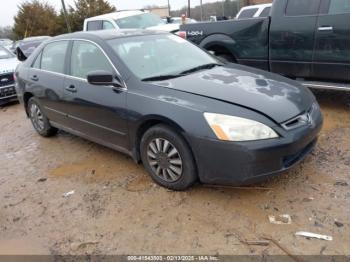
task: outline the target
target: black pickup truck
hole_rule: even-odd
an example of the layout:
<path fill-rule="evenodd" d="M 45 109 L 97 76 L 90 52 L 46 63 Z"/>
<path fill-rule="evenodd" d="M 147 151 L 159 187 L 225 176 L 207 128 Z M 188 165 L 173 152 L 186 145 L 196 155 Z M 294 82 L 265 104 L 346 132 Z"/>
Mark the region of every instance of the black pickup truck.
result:
<path fill-rule="evenodd" d="M 185 24 L 181 26 L 179 35 L 184 37 L 203 48 L 212 52 L 216 55 L 229 61 L 259 68 L 286 76 L 301 81 L 307 86 L 319 88 L 350 90 L 350 0 L 274 0 L 270 16 L 266 18 L 256 18 L 208 23 Z"/>

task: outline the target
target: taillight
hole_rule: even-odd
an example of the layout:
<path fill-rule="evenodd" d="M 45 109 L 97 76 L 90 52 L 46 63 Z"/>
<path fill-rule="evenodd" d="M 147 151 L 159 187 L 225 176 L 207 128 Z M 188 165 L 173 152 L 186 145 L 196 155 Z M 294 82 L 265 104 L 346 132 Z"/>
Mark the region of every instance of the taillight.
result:
<path fill-rule="evenodd" d="M 187 37 L 187 35 L 186 31 L 180 31 L 178 32 L 178 36 L 179 36 L 184 39 L 188 38 Z"/>

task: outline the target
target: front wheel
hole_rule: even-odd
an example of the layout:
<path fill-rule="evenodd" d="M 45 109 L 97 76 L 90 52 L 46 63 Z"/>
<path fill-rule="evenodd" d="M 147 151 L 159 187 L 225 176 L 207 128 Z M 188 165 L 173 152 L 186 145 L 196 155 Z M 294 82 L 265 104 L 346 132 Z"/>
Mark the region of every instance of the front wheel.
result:
<path fill-rule="evenodd" d="M 58 130 L 50 125 L 48 118 L 44 115 L 44 114 L 41 109 L 37 100 L 33 97 L 29 99 L 27 107 L 27 112 L 29 113 L 29 117 L 31 121 L 34 128 L 41 136 L 48 137 L 52 136 L 56 134 Z"/>
<path fill-rule="evenodd" d="M 194 184 L 197 178 L 196 168 L 191 151 L 183 138 L 169 127 L 164 125 L 158 125 L 147 130 L 141 140 L 141 159 L 146 169 L 154 181 L 160 185 L 173 190 L 185 190 Z"/>

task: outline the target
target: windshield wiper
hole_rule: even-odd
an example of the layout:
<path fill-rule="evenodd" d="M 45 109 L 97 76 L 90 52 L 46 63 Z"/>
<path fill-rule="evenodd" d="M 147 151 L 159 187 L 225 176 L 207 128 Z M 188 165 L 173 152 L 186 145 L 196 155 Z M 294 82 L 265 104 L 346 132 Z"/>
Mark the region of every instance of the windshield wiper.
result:
<path fill-rule="evenodd" d="M 209 63 L 211 64 L 206 64 L 195 67 L 184 71 L 180 73 L 180 74 L 184 75 L 196 72 L 197 71 L 203 70 L 205 69 L 209 69 L 213 68 L 217 66 L 222 66 L 222 64 L 214 63 Z"/>
<path fill-rule="evenodd" d="M 180 77 L 184 75 L 182 74 L 171 74 L 167 75 L 161 75 L 149 77 L 143 79 L 140 81 L 158 81 L 170 79 Z"/>

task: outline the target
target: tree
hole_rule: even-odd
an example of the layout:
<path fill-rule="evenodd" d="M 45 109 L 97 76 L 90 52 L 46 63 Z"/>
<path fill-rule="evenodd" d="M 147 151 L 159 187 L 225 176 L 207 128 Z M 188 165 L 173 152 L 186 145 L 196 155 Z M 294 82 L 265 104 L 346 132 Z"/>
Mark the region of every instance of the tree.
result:
<path fill-rule="evenodd" d="M 91 17 L 100 15 L 108 13 L 115 12 L 116 8 L 108 3 L 106 0 L 76 0 L 75 3 L 75 7 L 70 6 L 68 14 L 69 12 L 68 18 L 73 32 L 76 31 L 81 31 L 83 28 L 83 24 L 85 19 Z"/>
<path fill-rule="evenodd" d="M 25 37 L 33 36 L 48 35 L 52 36 L 58 34 L 56 33 L 62 30 L 57 23 L 57 15 L 54 7 L 47 3 L 43 3 L 38 0 L 33 0 L 22 3 L 18 6 L 19 10 L 17 14 L 14 19 L 15 21 L 13 32 L 17 39 L 21 39 Z"/>

